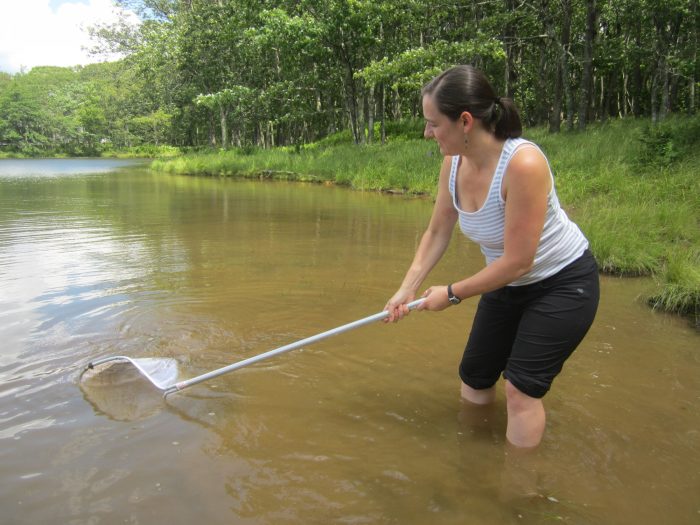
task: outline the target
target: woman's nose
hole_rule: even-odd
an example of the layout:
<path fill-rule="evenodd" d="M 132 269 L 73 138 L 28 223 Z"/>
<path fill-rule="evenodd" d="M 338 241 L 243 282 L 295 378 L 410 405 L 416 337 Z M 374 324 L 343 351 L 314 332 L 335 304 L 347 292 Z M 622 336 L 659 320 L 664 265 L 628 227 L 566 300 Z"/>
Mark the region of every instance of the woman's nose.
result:
<path fill-rule="evenodd" d="M 428 124 L 426 124 L 424 131 L 424 138 L 428 139 L 433 137 L 433 132 L 431 126 Z"/>

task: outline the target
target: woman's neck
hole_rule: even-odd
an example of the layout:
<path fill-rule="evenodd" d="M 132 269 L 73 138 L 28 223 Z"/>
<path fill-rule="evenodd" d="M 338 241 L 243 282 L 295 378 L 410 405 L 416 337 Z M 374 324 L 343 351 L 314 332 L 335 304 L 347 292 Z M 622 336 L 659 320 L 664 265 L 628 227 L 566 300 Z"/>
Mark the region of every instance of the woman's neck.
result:
<path fill-rule="evenodd" d="M 497 138 L 493 133 L 478 129 L 474 129 L 468 138 L 468 142 L 465 145 L 461 154 L 470 163 L 478 170 L 492 166 L 500 157 L 503 147 L 505 141 Z"/>

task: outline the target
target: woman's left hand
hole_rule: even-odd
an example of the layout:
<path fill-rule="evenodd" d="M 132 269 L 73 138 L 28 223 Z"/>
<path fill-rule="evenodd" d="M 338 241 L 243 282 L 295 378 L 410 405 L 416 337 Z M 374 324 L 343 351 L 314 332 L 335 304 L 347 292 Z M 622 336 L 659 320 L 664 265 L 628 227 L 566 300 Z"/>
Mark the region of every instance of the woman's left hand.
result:
<path fill-rule="evenodd" d="M 419 310 L 437 311 L 441 311 L 447 308 L 450 304 L 448 296 L 447 286 L 432 286 L 425 291 L 422 296 L 426 300 L 420 305 Z"/>

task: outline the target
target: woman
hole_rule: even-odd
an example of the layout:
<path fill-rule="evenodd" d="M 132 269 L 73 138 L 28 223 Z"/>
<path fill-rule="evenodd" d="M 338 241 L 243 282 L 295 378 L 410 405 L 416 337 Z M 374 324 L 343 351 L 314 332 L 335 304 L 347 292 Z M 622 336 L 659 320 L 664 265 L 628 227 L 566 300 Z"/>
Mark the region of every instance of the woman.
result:
<path fill-rule="evenodd" d="M 512 100 L 497 97 L 483 73 L 470 66 L 457 66 L 442 73 L 423 89 L 424 136 L 436 140 L 444 157 L 433 215 L 400 288 L 387 303 L 388 321 L 397 321 L 409 312 L 407 303 L 414 299 L 419 287 L 446 250 L 457 221 L 463 233 L 479 244 L 488 264 L 471 276 L 459 276 L 449 285 L 431 286 L 422 295 L 426 299 L 418 309 L 439 311 L 473 296 L 482 295 L 459 369 L 462 381 L 461 394 L 466 401 L 483 406 L 495 400 L 495 384 L 502 372 L 505 380 L 508 419 L 506 439 L 517 447 L 535 447 L 540 443 L 545 427 L 545 413 L 542 401 L 552 382 L 593 322 L 599 299 L 598 270 L 585 237 L 559 205 L 547 159 L 537 146 L 521 138 L 521 121 Z"/>

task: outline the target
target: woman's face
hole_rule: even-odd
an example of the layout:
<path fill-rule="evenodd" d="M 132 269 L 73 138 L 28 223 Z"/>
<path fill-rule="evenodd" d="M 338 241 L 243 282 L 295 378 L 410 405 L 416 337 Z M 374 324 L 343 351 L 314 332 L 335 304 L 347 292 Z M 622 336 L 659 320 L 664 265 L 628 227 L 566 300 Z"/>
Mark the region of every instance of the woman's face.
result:
<path fill-rule="evenodd" d="M 464 122 L 461 120 L 453 121 L 439 111 L 431 95 L 425 94 L 422 101 L 423 113 L 426 122 L 424 136 L 427 139 L 435 139 L 443 155 L 456 155 L 462 153 L 464 149 L 465 137 Z"/>

